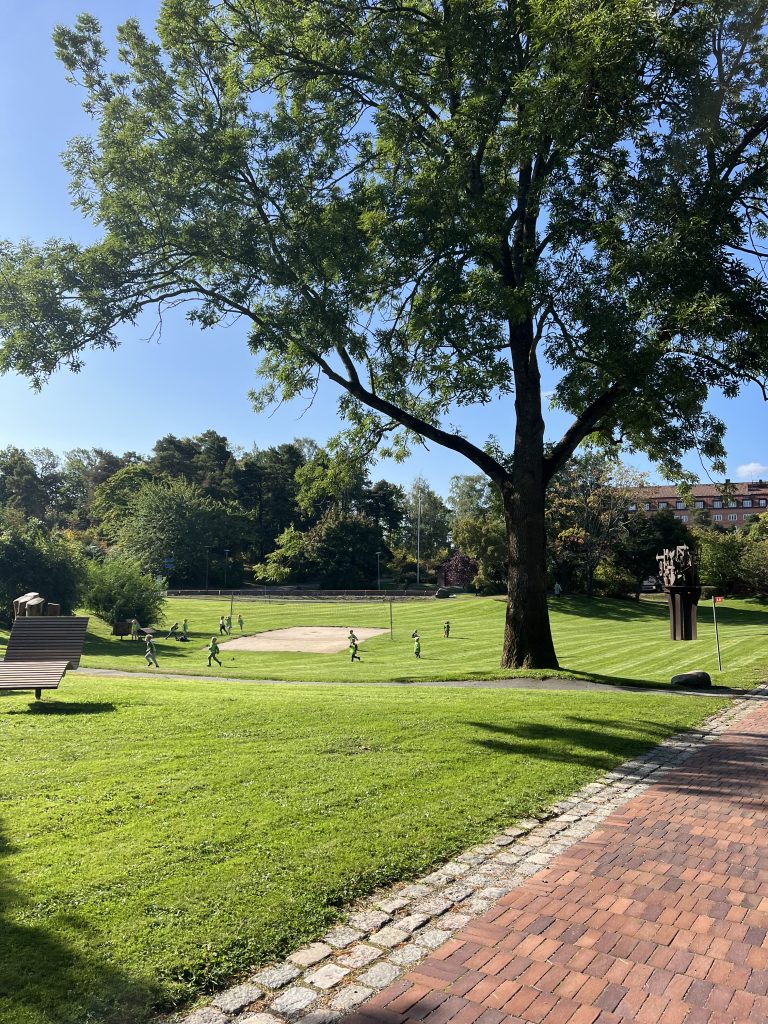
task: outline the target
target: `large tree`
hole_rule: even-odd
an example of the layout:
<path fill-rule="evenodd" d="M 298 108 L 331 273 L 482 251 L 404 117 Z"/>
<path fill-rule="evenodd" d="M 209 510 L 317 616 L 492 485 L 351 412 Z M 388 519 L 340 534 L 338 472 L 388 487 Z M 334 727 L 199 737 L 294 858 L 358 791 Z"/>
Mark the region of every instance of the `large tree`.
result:
<path fill-rule="evenodd" d="M 765 380 L 766 285 L 761 274 L 767 167 L 765 4 L 760 0 L 567 0 L 219 0 L 164 0 L 156 44 L 131 20 L 119 30 L 120 69 L 112 73 L 96 20 L 87 16 L 54 34 L 59 52 L 96 122 L 95 136 L 73 140 L 66 159 L 77 205 L 103 229 L 103 241 L 86 247 L 60 242 L 2 247 L 0 303 L 1 365 L 41 381 L 63 361 L 77 368 L 87 347 L 115 344 L 115 325 L 134 321 L 147 306 L 193 301 L 192 319 L 208 327 L 236 313 L 251 323 L 251 348 L 263 355 L 264 401 L 313 393 L 323 375 L 342 390 L 341 408 L 364 451 L 382 439 L 425 440 L 459 452 L 497 484 L 503 498 L 508 548 L 508 606 L 502 662 L 506 665 L 556 666 L 546 604 L 544 500 L 547 484 L 588 434 L 640 448 L 674 471 L 687 448 L 722 458 L 722 426 L 704 410 L 711 386 L 733 397 L 748 380 Z M 545 450 L 541 386 L 542 359 L 558 372 L 553 401 L 574 418 L 562 437 Z M 468 438 L 454 424 L 458 407 L 495 400 L 494 444 Z"/>

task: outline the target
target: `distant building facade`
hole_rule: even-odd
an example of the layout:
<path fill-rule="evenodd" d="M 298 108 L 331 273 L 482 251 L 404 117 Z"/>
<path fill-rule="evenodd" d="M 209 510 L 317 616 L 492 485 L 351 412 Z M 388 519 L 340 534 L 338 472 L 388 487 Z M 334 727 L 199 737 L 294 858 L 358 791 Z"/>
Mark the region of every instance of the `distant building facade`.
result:
<path fill-rule="evenodd" d="M 646 486 L 635 489 L 636 500 L 631 503 L 630 510 L 652 514 L 659 511 L 670 511 L 683 522 L 692 525 L 699 519 L 705 519 L 714 524 L 726 528 L 739 528 L 755 516 L 768 511 L 768 481 L 760 480 L 747 483 L 728 483 L 725 488 L 710 484 L 697 484 L 692 487 L 692 497 L 688 500 L 682 497 L 675 485 Z"/>

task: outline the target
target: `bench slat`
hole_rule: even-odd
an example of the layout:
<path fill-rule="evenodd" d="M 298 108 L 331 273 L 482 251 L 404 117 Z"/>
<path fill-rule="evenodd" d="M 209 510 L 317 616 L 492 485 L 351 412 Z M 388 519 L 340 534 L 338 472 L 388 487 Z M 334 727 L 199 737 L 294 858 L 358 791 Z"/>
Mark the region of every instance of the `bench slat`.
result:
<path fill-rule="evenodd" d="M 65 661 L 73 670 L 79 666 L 88 621 L 87 617 L 64 616 L 60 617 L 19 617 L 14 620 L 5 655 L 5 663 L 60 661 Z"/>
<path fill-rule="evenodd" d="M 68 662 L 62 661 L 54 662 L 47 662 L 11 664 L 0 662 L 0 689 L 57 689 L 68 668 Z"/>

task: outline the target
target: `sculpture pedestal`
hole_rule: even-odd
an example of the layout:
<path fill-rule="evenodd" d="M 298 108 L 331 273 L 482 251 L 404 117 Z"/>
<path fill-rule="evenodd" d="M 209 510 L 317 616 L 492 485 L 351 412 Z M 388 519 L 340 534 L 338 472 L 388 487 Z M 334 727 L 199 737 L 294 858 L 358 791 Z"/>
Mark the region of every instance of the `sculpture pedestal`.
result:
<path fill-rule="evenodd" d="M 674 586 L 666 588 L 670 619 L 670 635 L 672 640 L 695 640 L 697 636 L 697 605 L 701 595 L 701 587 L 695 586 Z"/>

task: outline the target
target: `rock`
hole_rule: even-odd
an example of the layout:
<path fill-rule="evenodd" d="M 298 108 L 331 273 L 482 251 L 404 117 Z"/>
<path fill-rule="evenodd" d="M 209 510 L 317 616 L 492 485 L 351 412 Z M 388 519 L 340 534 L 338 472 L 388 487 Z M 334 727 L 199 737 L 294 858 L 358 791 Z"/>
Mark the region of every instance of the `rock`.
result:
<path fill-rule="evenodd" d="M 184 1018 L 183 1024 L 228 1024 L 229 1019 L 225 1014 L 218 1010 L 211 1007 L 205 1007 L 194 1011 L 192 1014 Z"/>
<path fill-rule="evenodd" d="M 688 689 L 703 689 L 711 687 L 712 683 L 710 675 L 706 671 L 700 670 L 695 670 L 674 675 L 669 682 L 672 687 Z"/>
<path fill-rule="evenodd" d="M 300 972 L 297 968 L 287 964 L 281 964 L 276 966 L 265 969 L 259 972 L 250 979 L 253 983 L 263 986 L 270 989 L 277 989 L 281 988 L 299 976 Z"/>
<path fill-rule="evenodd" d="M 338 962 L 346 967 L 353 968 L 359 968 L 365 966 L 382 956 L 382 951 L 366 944 L 361 944 L 352 947 L 348 952 L 338 958 Z"/>
<path fill-rule="evenodd" d="M 318 992 L 299 986 L 292 986 L 283 991 L 271 1004 L 271 1008 L 276 1012 L 290 1019 L 298 1016 L 316 1002 L 319 997 Z"/>
<path fill-rule="evenodd" d="M 393 964 L 382 962 L 373 966 L 359 977 L 359 982 L 374 989 L 382 989 L 389 985 L 401 975 L 401 970 Z"/>
<path fill-rule="evenodd" d="M 351 914 L 348 922 L 351 927 L 366 932 L 370 932 L 380 928 L 390 919 L 390 914 L 383 911 L 365 911 Z"/>
<path fill-rule="evenodd" d="M 349 985 L 342 989 L 334 998 L 331 1004 L 332 1008 L 341 1011 L 348 1011 L 363 1002 L 374 994 L 374 990 L 368 987 L 359 985 Z"/>
<path fill-rule="evenodd" d="M 327 990 L 334 987 L 350 973 L 349 969 L 345 968 L 333 963 L 329 963 L 317 969 L 311 973 L 305 975 L 304 981 L 324 990 Z"/>
<path fill-rule="evenodd" d="M 263 991 L 251 984 L 242 984 L 220 993 L 213 1001 L 213 1005 L 226 1013 L 235 1014 L 242 1010 L 262 997 Z"/>
<path fill-rule="evenodd" d="M 326 958 L 332 953 L 332 947 L 324 943 L 316 942 L 300 949 L 288 955 L 287 959 L 300 966 L 307 967 L 312 966 L 317 963 Z"/>
<path fill-rule="evenodd" d="M 365 933 L 344 925 L 340 925 L 329 931 L 323 938 L 324 942 L 336 948 L 342 948 L 355 942 L 363 938 Z"/>

